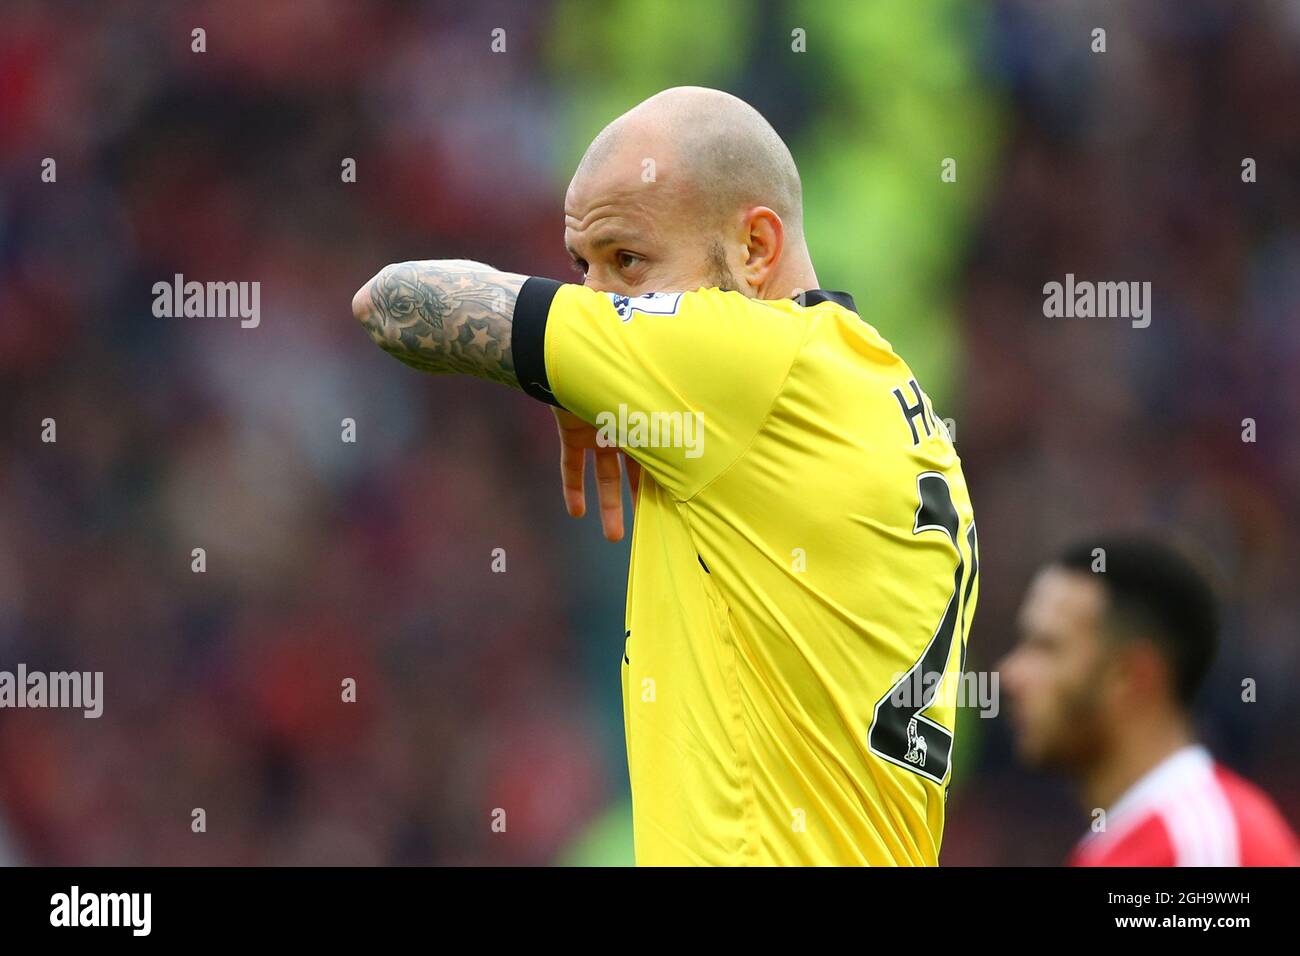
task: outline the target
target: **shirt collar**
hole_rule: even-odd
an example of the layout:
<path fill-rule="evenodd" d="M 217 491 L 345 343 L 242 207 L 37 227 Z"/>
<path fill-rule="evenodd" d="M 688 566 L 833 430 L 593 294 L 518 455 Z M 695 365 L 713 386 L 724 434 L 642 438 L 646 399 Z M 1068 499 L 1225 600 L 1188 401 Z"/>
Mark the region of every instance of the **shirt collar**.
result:
<path fill-rule="evenodd" d="M 815 289 L 803 292 L 793 298 L 800 306 L 809 307 L 826 301 L 830 301 L 853 313 L 858 314 L 854 301 L 851 295 L 845 292 Z"/>
<path fill-rule="evenodd" d="M 1189 789 L 1213 772 L 1214 762 L 1208 751 L 1201 744 L 1188 744 L 1178 749 L 1148 771 L 1115 801 L 1106 811 L 1108 830 L 1114 832 L 1121 830 L 1124 823 L 1138 819 L 1171 792 L 1179 792 Z M 1084 839 L 1085 844 L 1101 834 L 1091 831 Z"/>

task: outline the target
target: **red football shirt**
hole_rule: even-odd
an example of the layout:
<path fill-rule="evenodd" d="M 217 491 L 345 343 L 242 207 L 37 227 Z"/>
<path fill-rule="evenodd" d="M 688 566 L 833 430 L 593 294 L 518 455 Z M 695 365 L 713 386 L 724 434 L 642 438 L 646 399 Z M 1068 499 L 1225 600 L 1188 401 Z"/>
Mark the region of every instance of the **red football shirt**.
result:
<path fill-rule="evenodd" d="M 1069 863 L 1076 866 L 1300 866 L 1300 843 L 1272 802 L 1260 789 L 1215 762 L 1202 746 L 1191 745 L 1177 751 L 1146 774 L 1107 811 L 1104 831 L 1090 833 L 1076 846 Z"/>

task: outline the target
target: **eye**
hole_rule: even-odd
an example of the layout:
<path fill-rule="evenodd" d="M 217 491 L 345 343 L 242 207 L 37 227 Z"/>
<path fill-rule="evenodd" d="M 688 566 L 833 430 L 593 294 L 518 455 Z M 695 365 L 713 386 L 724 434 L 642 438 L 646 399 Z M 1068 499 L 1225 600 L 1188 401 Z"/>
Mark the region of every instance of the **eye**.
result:
<path fill-rule="evenodd" d="M 643 258 L 635 254 L 625 251 L 621 251 L 616 254 L 616 259 L 619 269 L 626 271 L 635 268 L 636 265 L 643 261 Z"/>

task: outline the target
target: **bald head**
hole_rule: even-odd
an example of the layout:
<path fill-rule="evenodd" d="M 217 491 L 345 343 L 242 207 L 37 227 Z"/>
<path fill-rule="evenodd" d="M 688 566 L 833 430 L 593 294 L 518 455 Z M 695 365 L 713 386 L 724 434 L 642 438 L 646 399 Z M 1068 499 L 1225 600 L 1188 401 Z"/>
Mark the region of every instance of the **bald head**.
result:
<path fill-rule="evenodd" d="M 800 180 L 792 155 L 776 131 L 756 109 L 729 93 L 701 87 L 676 87 L 654 95 L 610 123 L 595 139 L 582 159 L 574 182 L 620 160 L 629 175 L 641 176 L 646 158 L 655 161 L 656 179 L 668 188 L 669 198 L 682 200 L 682 208 L 691 210 L 703 221 L 720 222 L 751 206 L 765 206 L 778 213 L 790 235 L 802 234 L 802 197 Z"/>
<path fill-rule="evenodd" d="M 565 245 L 589 287 L 627 294 L 715 287 L 759 298 L 780 298 L 817 285 L 803 234 L 800 181 L 791 154 L 770 124 L 748 104 L 722 91 L 683 86 L 658 93 L 615 120 L 598 135 L 583 158 L 565 196 Z"/>

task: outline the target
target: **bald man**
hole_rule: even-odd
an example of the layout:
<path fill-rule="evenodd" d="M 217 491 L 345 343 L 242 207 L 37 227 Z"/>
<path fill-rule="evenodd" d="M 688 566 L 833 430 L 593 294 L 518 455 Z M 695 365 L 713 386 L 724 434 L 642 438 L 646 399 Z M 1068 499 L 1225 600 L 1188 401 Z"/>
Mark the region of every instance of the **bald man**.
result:
<path fill-rule="evenodd" d="M 589 148 L 565 195 L 566 247 L 586 278 L 582 286 L 504 272 L 460 259 L 388 265 L 356 294 L 353 310 L 378 346 L 419 371 L 476 375 L 512 387 L 555 407 L 560 424 L 565 495 L 571 514 L 583 513 L 583 457 L 594 453 L 605 534 L 621 535 L 619 453 L 648 477 L 638 482 L 622 662 L 624 709 L 637 861 L 641 864 L 934 864 L 938 861 L 954 731 L 956 685 L 978 593 L 976 533 L 967 489 L 951 439 L 911 371 L 843 293 L 820 291 L 803 233 L 800 180 L 790 153 L 770 125 L 746 103 L 719 91 L 682 87 L 655 95 L 609 125 Z"/>

